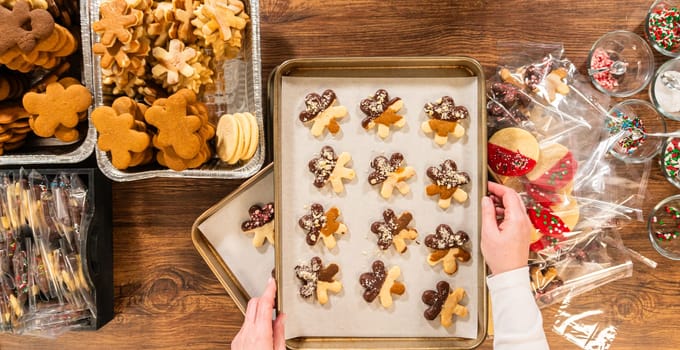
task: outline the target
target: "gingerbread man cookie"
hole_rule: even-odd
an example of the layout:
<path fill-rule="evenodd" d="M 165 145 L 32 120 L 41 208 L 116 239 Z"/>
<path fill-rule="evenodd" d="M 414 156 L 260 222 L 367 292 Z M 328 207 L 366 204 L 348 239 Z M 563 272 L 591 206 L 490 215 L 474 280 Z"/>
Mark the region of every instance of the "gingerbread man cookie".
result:
<path fill-rule="evenodd" d="M 309 169 L 314 175 L 314 186 L 321 189 L 325 184 L 330 182 L 332 188 L 335 193 L 340 193 L 344 190 L 343 179 L 352 180 L 355 176 L 355 172 L 351 168 L 347 168 L 346 164 L 351 161 L 351 156 L 346 152 L 341 153 L 340 156 L 336 156 L 334 149 L 329 146 L 324 146 L 321 150 L 319 157 L 312 159 L 308 165 Z"/>
<path fill-rule="evenodd" d="M 333 106 L 337 100 L 337 98 L 333 90 L 327 89 L 320 95 L 313 93 L 308 94 L 305 98 L 305 103 L 306 109 L 300 113 L 299 118 L 303 123 L 312 124 L 310 131 L 313 136 L 320 136 L 326 127 L 331 134 L 335 134 L 340 131 L 340 127 L 336 120 L 347 116 L 347 108 L 343 106 Z"/>
<path fill-rule="evenodd" d="M 54 30 L 54 21 L 50 13 L 42 9 L 31 9 L 30 4 L 25 1 L 17 1 L 12 10 L 0 6 L 0 30 L 3 34 L 0 40 L 0 55 L 4 54 L 11 49 L 16 47 L 22 52 L 27 53 L 33 51 L 39 41 L 49 36 Z"/>
<path fill-rule="evenodd" d="M 406 242 L 408 240 L 415 240 L 418 234 L 416 229 L 408 226 L 413 218 L 411 212 L 404 211 L 398 218 L 392 209 L 388 209 L 383 212 L 383 217 L 384 221 L 376 221 L 371 226 L 371 231 L 378 236 L 377 244 L 380 249 L 384 250 L 388 249 L 390 245 L 394 245 L 395 249 L 400 253 L 404 253 L 407 249 Z"/>
<path fill-rule="evenodd" d="M 274 234 L 274 217 L 275 213 L 274 208 L 274 203 L 267 203 L 265 206 L 253 205 L 249 208 L 249 215 L 250 219 L 242 223 L 241 228 L 244 233 L 254 235 L 252 243 L 255 248 L 260 247 L 264 244 L 265 238 L 270 244 L 275 245 Z"/>
<path fill-rule="evenodd" d="M 300 264 L 295 267 L 296 276 L 303 284 L 298 293 L 304 298 L 309 298 L 314 294 L 321 305 L 328 303 L 328 292 L 339 293 L 342 289 L 342 285 L 340 281 L 336 281 L 334 276 L 339 272 L 339 267 L 335 264 L 330 264 L 325 268 L 320 257 L 313 257 L 309 264 Z"/>
<path fill-rule="evenodd" d="M 336 240 L 333 234 L 345 234 L 348 228 L 342 222 L 337 220 L 341 213 L 337 207 L 331 207 L 328 211 L 324 213 L 324 209 L 321 204 L 315 203 L 311 205 L 310 212 L 299 219 L 298 223 L 301 228 L 306 231 L 306 241 L 308 245 L 312 246 L 316 244 L 320 236 L 328 249 L 333 249 L 336 244 Z"/>
<path fill-rule="evenodd" d="M 360 108 L 366 116 L 362 121 L 362 127 L 367 130 L 370 130 L 377 126 L 378 128 L 377 134 L 383 139 L 389 136 L 390 130 L 390 125 L 399 128 L 404 126 L 406 122 L 403 116 L 397 114 L 403 106 L 403 101 L 398 97 L 390 99 L 387 91 L 383 89 L 378 89 L 374 95 L 360 101 Z"/>
<path fill-rule="evenodd" d="M 404 158 L 401 153 L 393 153 L 389 160 L 383 156 L 379 156 L 373 159 L 370 165 L 374 172 L 369 174 L 368 179 L 369 184 L 373 185 L 382 184 L 380 193 L 383 198 L 387 199 L 391 197 L 394 188 L 396 187 L 400 193 L 405 194 L 409 193 L 410 187 L 405 181 L 415 175 L 415 170 L 409 166 L 403 166 Z"/>
<path fill-rule="evenodd" d="M 465 202 L 468 198 L 468 193 L 459 187 L 470 183 L 470 177 L 466 172 L 458 171 L 456 163 L 452 160 L 448 159 L 437 167 L 432 167 L 428 168 L 426 174 L 434 182 L 426 187 L 426 192 L 428 196 L 432 196 L 439 195 L 438 206 L 443 209 L 447 209 L 450 205 L 452 198 L 461 203 Z"/>
<path fill-rule="evenodd" d="M 421 125 L 421 129 L 428 134 L 433 133 L 435 143 L 439 145 L 444 145 L 448 140 L 449 133 L 456 138 L 461 138 L 465 133 L 465 129 L 460 123 L 461 121 L 469 118 L 469 112 L 467 108 L 463 106 L 456 106 L 452 97 L 448 96 L 444 96 L 434 103 L 428 103 L 423 107 L 430 119 Z"/>
<path fill-rule="evenodd" d="M 118 169 L 127 169 L 128 167 L 140 164 L 147 160 L 146 155 L 140 157 L 141 159 L 135 157 L 136 154 L 144 154 L 149 148 L 152 140 L 145 130 L 139 130 L 141 127 L 136 122 L 134 115 L 129 113 L 118 113 L 114 108 L 106 106 L 100 106 L 92 112 L 92 121 L 98 133 L 97 144 L 99 149 L 110 153 L 111 161 L 112 165 Z"/>
<path fill-rule="evenodd" d="M 432 250 L 428 257 L 428 263 L 432 266 L 442 262 L 444 270 L 447 274 L 452 275 L 457 271 L 458 267 L 457 261 L 465 262 L 470 259 L 470 255 L 462 246 L 469 241 L 469 236 L 463 231 L 458 231 L 454 233 L 452 229 L 446 224 L 440 224 L 436 229 L 434 234 L 426 236 L 425 241 L 425 245 Z"/>
<path fill-rule="evenodd" d="M 428 320 L 433 320 L 440 315 L 440 324 L 445 327 L 450 327 L 453 323 L 453 316 L 463 317 L 467 316 L 468 312 L 467 308 L 459 303 L 465 297 L 466 293 L 462 288 L 451 289 L 450 285 L 444 281 L 439 281 L 436 286 L 436 290 L 426 290 L 422 295 L 422 300 L 428 307 L 424 313 L 424 317 Z"/>
<path fill-rule="evenodd" d="M 377 259 L 372 265 L 372 272 L 364 273 L 360 275 L 360 285 L 366 289 L 362 297 L 369 303 L 379 296 L 381 305 L 386 308 L 388 308 L 393 304 L 392 294 L 401 295 L 405 292 L 405 288 L 404 284 L 395 280 L 400 276 L 401 272 L 399 266 L 394 266 L 388 271 L 385 270 L 385 266 L 383 262 Z"/>

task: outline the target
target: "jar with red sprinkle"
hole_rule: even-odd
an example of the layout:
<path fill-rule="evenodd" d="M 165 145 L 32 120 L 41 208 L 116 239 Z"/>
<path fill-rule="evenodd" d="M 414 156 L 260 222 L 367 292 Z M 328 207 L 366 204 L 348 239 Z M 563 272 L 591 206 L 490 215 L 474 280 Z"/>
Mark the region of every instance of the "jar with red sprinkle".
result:
<path fill-rule="evenodd" d="M 653 247 L 663 256 L 673 260 L 680 260 L 680 195 L 675 195 L 666 198 L 661 201 L 653 208 L 648 217 L 647 226 L 650 241 Z"/>
<path fill-rule="evenodd" d="M 662 0 L 658 0 L 651 5 L 648 11 L 645 21 L 645 36 L 652 47 L 665 56 L 676 57 L 680 57 L 680 4 L 674 1 Z"/>
<path fill-rule="evenodd" d="M 680 188 L 680 138 L 674 137 L 670 137 L 664 142 L 659 160 L 661 170 L 667 180 L 672 184 L 679 188 Z"/>

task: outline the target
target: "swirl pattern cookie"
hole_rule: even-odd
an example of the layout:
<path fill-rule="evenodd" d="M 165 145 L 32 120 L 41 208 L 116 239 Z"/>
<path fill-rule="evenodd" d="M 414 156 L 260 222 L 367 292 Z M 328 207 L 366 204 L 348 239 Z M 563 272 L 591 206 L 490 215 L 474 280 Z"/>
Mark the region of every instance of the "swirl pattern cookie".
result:
<path fill-rule="evenodd" d="M 436 229 L 434 234 L 427 235 L 425 239 L 425 245 L 432 250 L 428 257 L 428 262 L 432 267 L 441 262 L 444 270 L 447 274 L 452 275 L 457 271 L 458 267 L 457 261 L 465 262 L 470 260 L 470 255 L 462 246 L 469 241 L 469 235 L 463 231 L 458 231 L 454 233 L 450 226 L 441 223 Z"/>
<path fill-rule="evenodd" d="M 299 120 L 306 124 L 311 124 L 310 132 L 314 136 L 320 136 L 326 127 L 331 134 L 337 134 L 340 130 L 340 126 L 336 120 L 347 116 L 347 108 L 343 106 L 333 106 L 337 100 L 334 90 L 327 89 L 320 96 L 316 93 L 309 93 L 305 98 L 305 110 L 300 113 Z"/>
<path fill-rule="evenodd" d="M 439 196 L 438 204 L 441 209 L 446 209 L 450 206 L 451 198 L 455 199 L 458 203 L 464 203 L 468 198 L 468 194 L 460 187 L 470 183 L 470 177 L 466 172 L 458 171 L 456 163 L 452 160 L 448 159 L 437 167 L 431 167 L 427 169 L 427 175 L 433 183 L 426 187 L 426 194 L 429 196 Z"/>
<path fill-rule="evenodd" d="M 274 218 L 275 212 L 274 207 L 274 203 L 267 203 L 265 206 L 253 205 L 249 208 L 249 220 L 243 222 L 241 226 L 242 231 L 247 234 L 253 234 L 254 236 L 252 241 L 253 247 L 260 247 L 264 244 L 265 238 L 270 244 L 275 245 L 274 232 Z"/>
<path fill-rule="evenodd" d="M 469 118 L 469 112 L 467 108 L 463 106 L 456 106 L 453 98 L 449 96 L 444 96 L 433 103 L 428 103 L 423 107 L 430 119 L 422 123 L 421 128 L 427 134 L 434 134 L 434 140 L 437 145 L 444 145 L 448 140 L 449 134 L 456 138 L 461 138 L 465 133 L 465 129 L 460 122 Z"/>
<path fill-rule="evenodd" d="M 397 217 L 393 210 L 388 209 L 383 212 L 383 217 L 384 221 L 376 221 L 371 226 L 371 231 L 377 235 L 377 244 L 380 249 L 386 250 L 393 244 L 397 252 L 404 253 L 407 249 L 406 241 L 415 240 L 418 234 L 416 229 L 409 227 L 409 225 L 413 218 L 411 213 L 406 211 Z"/>
<path fill-rule="evenodd" d="M 336 245 L 335 233 L 341 235 L 347 233 L 347 228 L 345 224 L 338 220 L 340 213 L 339 208 L 332 207 L 326 212 L 321 204 L 315 203 L 311 205 L 310 212 L 299 219 L 298 224 L 306 233 L 306 241 L 308 245 L 312 246 L 316 244 L 320 236 L 328 249 L 333 249 Z"/>
<path fill-rule="evenodd" d="M 319 157 L 313 159 L 308 163 L 309 170 L 314 176 L 314 180 L 313 184 L 318 188 L 322 188 L 329 182 L 332 188 L 335 193 L 340 193 L 344 190 L 343 179 L 350 180 L 354 179 L 355 175 L 354 170 L 346 167 L 347 163 L 351 161 L 351 156 L 346 152 L 341 153 L 340 156 L 336 156 L 334 149 L 329 146 L 324 146 L 321 150 Z"/>
<path fill-rule="evenodd" d="M 440 324 L 445 327 L 450 327 L 453 323 L 453 316 L 463 317 L 467 316 L 468 312 L 467 308 L 460 303 L 466 294 L 463 288 L 456 288 L 452 290 L 449 284 L 444 281 L 439 281 L 436 286 L 436 290 L 426 290 L 422 295 L 422 300 L 428 307 L 424 313 L 424 317 L 428 320 L 433 320 L 440 315 Z"/>
<path fill-rule="evenodd" d="M 360 279 L 360 284 L 365 290 L 363 294 L 364 299 L 369 303 L 379 296 L 381 305 L 387 309 L 393 304 L 392 294 L 401 295 L 405 292 L 405 288 L 404 284 L 395 280 L 400 276 L 401 272 L 399 266 L 394 266 L 387 272 L 384 264 L 381 260 L 375 260 L 372 265 L 372 271 L 361 274 Z"/>
<path fill-rule="evenodd" d="M 383 156 L 379 156 L 373 159 L 370 165 L 374 172 L 369 174 L 368 179 L 369 184 L 373 185 L 382 184 L 380 193 L 382 197 L 386 199 L 390 198 L 395 187 L 402 194 L 406 194 L 410 191 L 410 187 L 405 181 L 415 175 L 415 171 L 412 167 L 403 165 L 404 161 L 404 156 L 400 153 L 393 153 L 389 160 Z"/>
<path fill-rule="evenodd" d="M 367 130 L 371 130 L 377 126 L 378 128 L 377 134 L 383 139 L 388 138 L 390 131 L 390 126 L 397 128 L 402 128 L 406 122 L 404 116 L 397 114 L 403 106 L 403 101 L 398 97 L 390 99 L 387 91 L 383 89 L 378 89 L 374 95 L 360 101 L 360 109 L 366 116 L 362 121 L 362 127 Z"/>
<path fill-rule="evenodd" d="M 330 264 L 324 268 L 321 258 L 317 257 L 313 257 L 308 264 L 300 264 L 295 267 L 295 271 L 296 277 L 303 283 L 299 290 L 299 294 L 304 298 L 311 298 L 314 294 L 321 305 L 328 303 L 328 291 L 337 294 L 342 290 L 342 286 L 341 282 L 335 280 L 335 276 L 339 271 L 339 266 L 335 264 Z"/>

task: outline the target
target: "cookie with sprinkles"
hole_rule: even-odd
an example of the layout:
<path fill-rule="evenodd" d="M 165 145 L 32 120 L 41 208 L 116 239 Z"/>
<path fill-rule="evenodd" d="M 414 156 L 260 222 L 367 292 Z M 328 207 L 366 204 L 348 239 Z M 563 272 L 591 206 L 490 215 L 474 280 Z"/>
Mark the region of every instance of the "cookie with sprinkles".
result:
<path fill-rule="evenodd" d="M 464 106 L 456 105 L 452 96 L 444 96 L 434 102 L 429 102 L 424 106 L 424 110 L 430 119 L 421 124 L 421 129 L 428 134 L 433 134 L 434 142 L 439 145 L 443 145 L 447 143 L 450 134 L 455 138 L 461 138 L 465 133 L 465 129 L 460 122 L 469 118 L 469 110 Z"/>
<path fill-rule="evenodd" d="M 447 159 L 438 166 L 428 167 L 426 174 L 433 183 L 426 187 L 426 194 L 429 196 L 439 196 L 438 205 L 441 209 L 446 209 L 450 206 L 452 198 L 461 204 L 468 200 L 468 193 L 461 187 L 470 183 L 470 177 L 467 172 L 459 171 L 456 164 L 453 160 Z"/>
<path fill-rule="evenodd" d="M 323 263 L 321 258 L 314 256 L 309 263 L 303 263 L 296 265 L 294 269 L 296 276 L 302 283 L 299 292 L 300 296 L 306 299 L 315 296 L 319 303 L 323 305 L 328 302 L 328 293 L 331 292 L 335 294 L 339 293 L 342 289 L 342 285 L 340 281 L 335 280 L 335 276 L 339 271 L 339 266 L 333 263 L 324 267 Z"/>
<path fill-rule="evenodd" d="M 396 128 L 402 128 L 407 122 L 403 116 L 398 114 L 403 106 L 403 101 L 398 97 L 390 98 L 388 92 L 383 89 L 379 89 L 372 95 L 360 101 L 360 109 L 366 116 L 362 121 L 361 125 L 366 130 L 371 130 L 377 126 L 377 133 L 380 138 L 384 139 L 388 137 L 392 125 Z"/>
<path fill-rule="evenodd" d="M 535 167 L 526 176 L 532 185 L 540 187 L 549 191 L 555 191 L 564 187 L 571 182 L 578 167 L 578 164 L 571 153 L 568 148 L 560 144 L 555 143 L 541 148 L 539 154 L 538 160 Z"/>
<path fill-rule="evenodd" d="M 347 233 L 347 228 L 345 224 L 338 219 L 340 215 L 340 210 L 336 207 L 331 207 L 328 211 L 324 212 L 324 208 L 321 204 L 315 203 L 310 206 L 310 212 L 299 219 L 298 224 L 306 232 L 306 243 L 311 246 L 315 245 L 321 238 L 328 249 L 333 249 L 336 245 L 336 239 L 334 235 L 341 235 Z"/>
<path fill-rule="evenodd" d="M 380 192 L 381 196 L 386 199 L 390 198 L 395 187 L 403 196 L 410 191 L 410 187 L 406 181 L 415 175 L 415 171 L 412 167 L 403 165 L 405 162 L 402 154 L 397 152 L 392 154 L 389 159 L 383 156 L 378 156 L 371 161 L 370 166 L 373 170 L 368 177 L 369 184 L 374 185 L 382 184 Z"/>
<path fill-rule="evenodd" d="M 529 132 L 520 128 L 512 127 L 502 129 L 493 134 L 488 141 L 488 166 L 494 176 L 499 182 L 504 183 L 511 177 L 523 176 L 532 171 L 536 165 L 540 152 L 539 144 L 535 137 Z"/>
<path fill-rule="evenodd" d="M 254 236 L 252 241 L 253 247 L 259 247 L 264 244 L 265 238 L 270 244 L 274 245 L 274 203 L 268 203 L 263 206 L 257 205 L 252 205 L 249 209 L 249 220 L 244 221 L 241 226 L 242 231 L 247 234 L 253 234 Z"/>
<path fill-rule="evenodd" d="M 299 120 L 306 124 L 310 124 L 310 131 L 313 136 L 320 136 L 326 127 L 331 134 L 336 134 L 341 130 L 337 120 L 346 116 L 348 112 L 346 107 L 342 106 L 335 106 L 337 99 L 335 92 L 327 88 L 321 95 L 313 92 L 308 94 L 305 98 L 305 109 L 299 115 Z"/>
<path fill-rule="evenodd" d="M 314 179 L 313 183 L 315 187 L 320 188 L 324 187 L 329 182 L 332 188 L 335 193 L 341 193 L 344 189 L 343 180 L 352 180 L 355 176 L 355 171 L 345 165 L 351 161 L 350 153 L 344 152 L 337 156 L 334 149 L 329 146 L 324 146 L 321 150 L 319 156 L 312 159 L 308 164 L 309 171 L 314 175 Z"/>
<path fill-rule="evenodd" d="M 406 241 L 411 241 L 416 239 L 418 235 L 417 230 L 409 225 L 413 219 L 412 213 L 406 211 L 397 216 L 394 211 L 390 209 L 386 209 L 383 213 L 383 221 L 377 221 L 372 223 L 371 230 L 377 237 L 377 245 L 382 250 L 386 250 L 393 244 L 398 253 L 404 253 L 407 249 Z"/>
<path fill-rule="evenodd" d="M 555 245 L 566 238 L 564 234 L 570 232 L 569 228 L 560 217 L 554 214 L 550 209 L 539 204 L 535 204 L 527 208 L 527 214 L 535 229 L 532 234 L 530 250 L 535 251 L 539 251 Z"/>
<path fill-rule="evenodd" d="M 469 241 L 469 236 L 465 231 L 453 231 L 449 225 L 441 224 L 437 226 L 434 234 L 427 235 L 425 238 L 425 245 L 432 250 L 428 256 L 427 261 L 429 265 L 434 266 L 442 262 L 444 271 L 449 275 L 454 274 L 458 269 L 458 261 L 463 262 L 469 261 L 471 257 L 470 253 L 464 249 L 464 245 Z"/>

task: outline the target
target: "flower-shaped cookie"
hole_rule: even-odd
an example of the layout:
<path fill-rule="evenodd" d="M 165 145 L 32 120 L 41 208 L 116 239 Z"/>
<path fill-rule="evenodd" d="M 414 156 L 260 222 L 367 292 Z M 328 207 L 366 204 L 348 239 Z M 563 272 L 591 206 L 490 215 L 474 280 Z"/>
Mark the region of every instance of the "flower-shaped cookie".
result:
<path fill-rule="evenodd" d="M 274 207 L 274 203 L 267 203 L 265 206 L 253 205 L 249 208 L 249 220 L 243 222 L 241 228 L 244 233 L 251 234 L 255 234 L 252 241 L 253 247 L 259 247 L 263 245 L 265 238 L 270 244 L 275 245 L 274 234 L 274 218 L 275 212 Z"/>
<path fill-rule="evenodd" d="M 337 220 L 340 215 L 339 209 L 335 207 L 331 207 L 328 211 L 324 213 L 324 209 L 321 204 L 315 203 L 311 205 L 310 212 L 299 219 L 298 223 L 301 228 L 306 231 L 306 241 L 308 245 L 312 246 L 316 244 L 320 236 L 328 249 L 333 249 L 336 244 L 336 240 L 333 234 L 345 234 L 348 228 L 341 222 Z"/>
<path fill-rule="evenodd" d="M 452 275 L 458 270 L 457 261 L 465 262 L 470 259 L 470 255 L 462 246 L 469 241 L 469 235 L 463 231 L 458 231 L 454 233 L 452 229 L 446 224 L 440 224 L 436 229 L 434 234 L 426 236 L 425 241 L 425 245 L 433 250 L 428 257 L 428 263 L 432 266 L 442 262 L 444 270 L 447 274 Z"/>
<path fill-rule="evenodd" d="M 329 146 L 324 146 L 321 150 L 319 157 L 312 159 L 308 165 L 309 169 L 314 175 L 314 186 L 321 189 L 326 183 L 330 182 L 335 193 L 339 193 L 344 190 L 343 179 L 352 180 L 355 176 L 355 172 L 351 168 L 347 168 L 346 164 L 351 161 L 351 156 L 346 152 L 341 153 L 340 156 L 336 156 L 334 149 Z"/>
<path fill-rule="evenodd" d="M 470 177 L 466 172 L 458 171 L 456 164 L 453 160 L 446 160 L 437 167 L 430 167 L 427 171 L 427 176 L 434 182 L 426 187 L 426 193 L 430 196 L 439 195 L 438 205 L 444 209 L 449 208 L 452 198 L 461 203 L 465 202 L 469 194 L 459 187 L 470 183 Z"/>
<path fill-rule="evenodd" d="M 320 257 L 313 257 L 309 264 L 300 264 L 295 267 L 296 276 L 303 284 L 299 290 L 299 294 L 304 298 L 309 298 L 314 294 L 321 305 L 328 303 L 328 292 L 338 293 L 342 290 L 342 286 L 341 282 L 335 280 L 334 276 L 338 273 L 339 269 L 338 265 L 334 264 L 330 264 L 325 268 Z"/>
<path fill-rule="evenodd" d="M 411 212 L 404 211 L 398 218 L 392 209 L 388 209 L 383 212 L 383 217 L 384 221 L 376 221 L 371 226 L 371 231 L 378 236 L 377 244 L 380 249 L 385 250 L 389 248 L 389 246 L 393 244 L 398 253 L 404 253 L 407 249 L 406 240 L 414 240 L 417 236 L 417 230 L 408 226 L 413 218 Z"/>
<path fill-rule="evenodd" d="M 152 74 L 156 77 L 162 78 L 164 75 L 167 84 L 172 85 L 179 83 L 180 79 L 180 74 L 185 77 L 192 77 L 195 72 L 194 68 L 190 63 L 197 55 L 197 51 L 190 47 L 186 47 L 182 41 L 173 38 L 169 43 L 168 51 L 161 47 L 155 47 L 152 51 L 153 56 L 160 62 L 152 67 Z"/>
<path fill-rule="evenodd" d="M 383 89 L 378 89 L 374 95 L 362 100 L 359 107 L 366 116 L 362 121 L 362 127 L 367 130 L 372 130 L 377 124 L 378 128 L 377 134 L 383 139 L 390 135 L 390 126 L 394 126 L 399 129 L 404 126 L 406 122 L 404 117 L 397 114 L 403 106 L 403 101 L 398 97 L 390 99 L 387 91 Z"/>
<path fill-rule="evenodd" d="M 401 153 L 393 153 L 389 160 L 383 156 L 379 156 L 373 159 L 370 165 L 373 170 L 368 177 L 369 184 L 374 185 L 382 183 L 382 187 L 380 193 L 382 197 L 386 199 L 391 197 L 394 188 L 396 187 L 400 193 L 405 194 L 410 190 L 409 186 L 405 181 L 415 175 L 415 170 L 409 166 L 403 166 L 404 158 Z"/>
<path fill-rule="evenodd" d="M 383 262 L 377 259 L 372 265 L 372 272 L 362 273 L 359 279 L 361 286 L 365 288 L 363 296 L 366 301 L 370 303 L 379 295 L 381 304 L 384 308 L 388 308 L 393 304 L 392 294 L 401 295 L 405 292 L 405 288 L 404 284 L 396 280 L 400 275 L 400 269 L 398 266 L 394 266 L 388 271 L 385 270 L 385 266 Z"/>
<path fill-rule="evenodd" d="M 460 121 L 469 118 L 469 113 L 466 107 L 462 106 L 456 106 L 452 97 L 448 96 L 444 96 L 434 103 L 428 103 L 423 107 L 430 119 L 421 125 L 421 129 L 426 133 L 434 133 L 434 142 L 440 145 L 444 145 L 448 140 L 448 135 L 451 134 L 457 139 L 465 135 L 465 128 L 460 125 Z"/>
<path fill-rule="evenodd" d="M 433 320 L 440 315 L 440 322 L 442 326 L 447 327 L 451 326 L 453 322 L 453 316 L 465 317 L 468 313 L 467 308 L 459 303 L 465 296 L 465 291 L 461 288 L 451 289 L 450 285 L 444 281 L 439 281 L 436 286 L 436 290 L 426 290 L 422 295 L 422 300 L 428 307 L 424 313 L 424 317 L 428 320 Z"/>
<path fill-rule="evenodd" d="M 320 96 L 316 93 L 309 93 L 305 98 L 305 110 L 300 113 L 299 118 L 302 122 L 312 124 L 310 132 L 314 136 L 320 136 L 326 127 L 332 135 L 340 132 L 340 127 L 336 120 L 342 118 L 347 115 L 347 108 L 343 106 L 333 106 L 337 99 L 333 90 L 327 89 Z"/>

